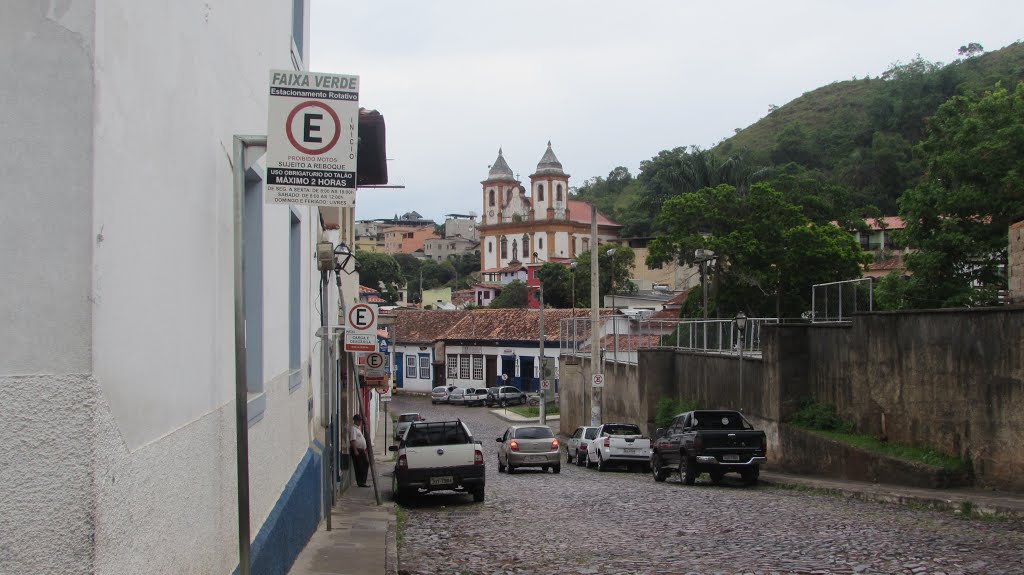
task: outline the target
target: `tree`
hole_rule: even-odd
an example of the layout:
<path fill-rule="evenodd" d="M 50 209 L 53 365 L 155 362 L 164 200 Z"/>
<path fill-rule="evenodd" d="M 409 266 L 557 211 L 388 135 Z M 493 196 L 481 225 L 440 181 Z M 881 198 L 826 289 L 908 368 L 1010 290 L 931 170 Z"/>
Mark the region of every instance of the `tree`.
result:
<path fill-rule="evenodd" d="M 1006 288 L 1007 236 L 1010 223 L 1024 214 L 1024 115 L 1024 85 L 1022 81 L 1012 92 L 999 85 L 984 94 L 955 96 L 943 104 L 928 124 L 927 136 L 916 149 L 926 169 L 922 181 L 900 198 L 901 215 L 907 225 L 900 239 L 915 251 L 906 256 L 906 265 L 914 274 L 903 287 L 902 301 L 909 307 L 953 307 L 995 304 L 999 290 Z"/>
<path fill-rule="evenodd" d="M 866 257 L 850 234 L 831 224 L 814 225 L 801 212 L 801 208 L 786 201 L 784 196 L 767 184 L 760 182 L 744 193 L 729 185 L 706 188 L 674 198 L 665 203 L 658 219 L 669 232 L 658 237 L 651 244 L 647 264 L 655 265 L 674 260 L 694 264 L 694 251 L 701 248 L 713 250 L 718 258 L 711 271 L 710 314 L 728 318 L 740 309 L 749 315 L 774 315 L 777 305 L 786 317 L 796 317 L 810 308 L 811 284 L 857 278 Z"/>
<path fill-rule="evenodd" d="M 635 252 L 627 246 L 605 244 L 599 247 L 598 253 L 599 277 L 599 297 L 603 306 L 603 297 L 611 293 L 613 286 L 615 294 L 632 293 L 636 291 L 636 286 L 630 279 L 633 264 L 635 260 Z M 575 280 L 570 276 L 570 284 L 574 283 L 576 292 L 575 307 L 591 307 L 591 255 L 589 251 L 581 253 L 577 258 L 577 267 L 570 272 L 575 276 Z M 612 248 L 616 250 L 614 256 L 610 256 L 606 253 Z"/>
<path fill-rule="evenodd" d="M 405 282 L 400 266 L 393 256 L 389 254 L 360 251 L 356 250 L 355 257 L 360 264 L 359 278 L 361 284 L 371 288 L 380 290 L 383 298 L 393 305 L 399 298 L 399 291 Z"/>
<path fill-rule="evenodd" d="M 494 308 L 526 308 L 528 304 L 528 289 L 525 283 L 519 280 L 515 280 L 505 285 L 500 294 L 491 302 L 489 307 Z"/>
<path fill-rule="evenodd" d="M 555 308 L 570 308 L 573 304 L 573 278 L 571 269 L 562 263 L 548 262 L 539 268 L 535 273 L 543 286 L 545 305 Z"/>
<path fill-rule="evenodd" d="M 972 42 L 966 45 L 962 45 L 958 50 L 958 55 L 963 56 L 967 58 L 971 58 L 984 53 L 984 48 L 980 43 Z"/>

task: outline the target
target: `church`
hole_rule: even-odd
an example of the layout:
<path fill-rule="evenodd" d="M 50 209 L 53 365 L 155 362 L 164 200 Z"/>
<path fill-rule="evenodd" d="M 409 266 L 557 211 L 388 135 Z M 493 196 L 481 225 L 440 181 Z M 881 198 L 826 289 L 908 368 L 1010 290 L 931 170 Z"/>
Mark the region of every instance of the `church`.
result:
<path fill-rule="evenodd" d="M 585 202 L 569 199 L 569 178 L 548 142 L 547 148 L 530 179 L 529 191 L 517 180 L 499 148 L 497 158 L 489 170 L 487 179 L 482 182 L 483 206 L 482 222 L 479 228 L 480 238 L 481 268 L 485 275 L 492 275 L 508 267 L 538 265 L 551 261 L 569 261 L 590 250 L 591 218 L 591 205 Z M 603 243 L 617 238 L 621 226 L 598 212 L 598 241 Z"/>

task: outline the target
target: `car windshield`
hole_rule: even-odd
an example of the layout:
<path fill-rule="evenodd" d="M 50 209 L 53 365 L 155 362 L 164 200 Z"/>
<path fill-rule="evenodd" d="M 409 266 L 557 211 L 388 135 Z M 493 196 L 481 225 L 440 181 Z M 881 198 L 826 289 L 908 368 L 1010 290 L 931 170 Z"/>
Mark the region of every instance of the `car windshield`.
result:
<path fill-rule="evenodd" d="M 457 421 L 420 423 L 411 426 L 405 437 L 405 443 L 407 447 L 416 447 L 438 445 L 467 444 L 471 442 L 471 438 L 462 424 Z"/>
<path fill-rule="evenodd" d="M 403 414 L 399 416 L 398 421 L 401 422 L 407 422 L 416 421 L 418 418 L 418 414 L 413 413 L 411 414 Z"/>
<path fill-rule="evenodd" d="M 436 387 L 431 391 L 434 393 L 442 393 L 446 391 L 446 388 L 442 387 Z"/>
<path fill-rule="evenodd" d="M 584 434 L 585 439 L 592 439 L 596 438 L 597 432 L 597 428 L 590 428 L 585 431 L 585 436 Z"/>
<path fill-rule="evenodd" d="M 696 429 L 707 429 L 711 430 L 715 429 L 730 430 L 750 430 L 754 428 L 738 413 L 736 412 L 716 411 L 718 412 L 694 412 L 693 427 Z"/>
<path fill-rule="evenodd" d="M 641 435 L 641 432 L 638 426 L 630 424 L 613 424 L 611 425 L 606 425 L 603 429 L 603 433 L 607 435 Z"/>
<path fill-rule="evenodd" d="M 520 439 L 545 439 L 554 437 L 552 430 L 546 426 L 542 427 L 538 426 L 539 427 L 527 427 L 516 430 L 515 434 L 515 438 Z"/>

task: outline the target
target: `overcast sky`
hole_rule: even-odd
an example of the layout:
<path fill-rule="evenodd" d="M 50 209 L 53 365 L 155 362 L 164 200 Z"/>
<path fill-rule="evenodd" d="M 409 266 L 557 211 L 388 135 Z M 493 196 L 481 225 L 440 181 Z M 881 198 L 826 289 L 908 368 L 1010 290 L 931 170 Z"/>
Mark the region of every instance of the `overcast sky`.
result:
<path fill-rule="evenodd" d="M 310 70 L 361 76 L 360 106 L 379 110 L 386 118 L 390 180 L 407 188 L 358 191 L 356 219 L 383 218 L 413 210 L 441 224 L 444 214 L 482 212 L 481 184 L 501 147 L 512 170 L 527 183 L 550 140 L 574 187 L 623 164 L 636 176 L 641 162 L 675 146 L 711 146 L 767 114 L 769 105 L 783 105 L 806 92 L 835 81 L 879 75 L 894 62 L 922 58 L 947 63 L 957 58 L 957 47 L 975 41 L 991 51 L 1023 38 L 1024 1 L 779 1 L 766 2 L 604 1 L 365 1 L 311 0 Z"/>

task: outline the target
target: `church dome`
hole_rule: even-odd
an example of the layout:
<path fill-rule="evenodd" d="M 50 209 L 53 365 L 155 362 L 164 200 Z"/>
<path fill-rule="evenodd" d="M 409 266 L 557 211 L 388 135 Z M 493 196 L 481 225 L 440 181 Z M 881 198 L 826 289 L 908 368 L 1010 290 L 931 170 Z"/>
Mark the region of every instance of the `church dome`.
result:
<path fill-rule="evenodd" d="M 552 149 L 551 142 L 549 141 L 545 152 L 537 166 L 536 172 L 532 176 L 555 176 L 568 177 L 568 174 L 565 173 L 561 164 L 555 155 Z"/>
<path fill-rule="evenodd" d="M 490 168 L 487 181 L 515 181 L 514 175 L 511 169 L 508 165 L 503 156 L 502 149 L 499 147 L 498 157 Z"/>

